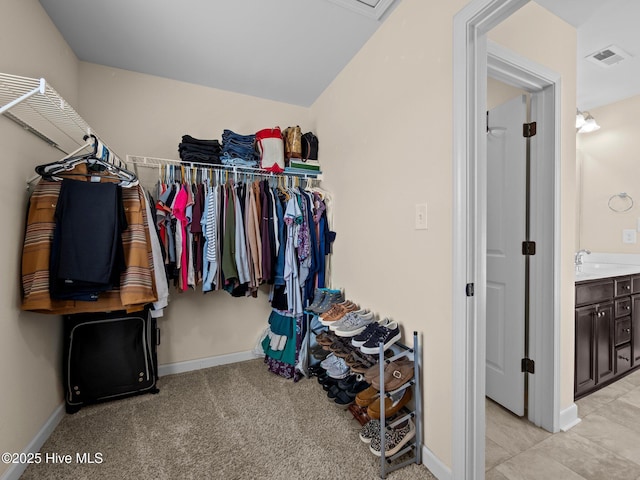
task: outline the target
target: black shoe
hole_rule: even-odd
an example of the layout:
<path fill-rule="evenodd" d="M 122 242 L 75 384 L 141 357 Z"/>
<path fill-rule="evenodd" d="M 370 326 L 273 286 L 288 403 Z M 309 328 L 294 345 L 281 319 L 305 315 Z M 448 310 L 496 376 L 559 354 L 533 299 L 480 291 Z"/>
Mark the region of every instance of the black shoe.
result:
<path fill-rule="evenodd" d="M 339 393 L 343 391 L 343 390 L 338 387 L 338 385 L 332 385 L 327 392 L 327 394 L 328 398 L 332 399 L 336 398 Z"/>
<path fill-rule="evenodd" d="M 331 377 L 327 377 L 325 381 L 322 384 L 323 390 L 328 391 L 332 386 L 336 386 L 339 380 Z"/>
<path fill-rule="evenodd" d="M 370 386 L 369 382 L 363 381 L 358 381 L 355 383 L 349 388 L 345 390 L 347 394 L 354 397 L 360 392 L 364 390 Z"/>
<path fill-rule="evenodd" d="M 347 407 L 354 402 L 355 397 L 352 397 L 348 395 L 345 391 L 340 391 L 334 400 L 335 404 L 340 407 L 345 408 Z"/>
<path fill-rule="evenodd" d="M 318 364 L 316 365 L 312 365 L 308 367 L 308 369 L 309 375 L 314 376 L 319 376 L 324 373 L 326 373 L 326 370 Z"/>
<path fill-rule="evenodd" d="M 344 379 L 343 379 L 338 382 L 338 387 L 343 390 L 347 390 L 351 388 L 356 382 L 356 375 L 350 375 Z"/>

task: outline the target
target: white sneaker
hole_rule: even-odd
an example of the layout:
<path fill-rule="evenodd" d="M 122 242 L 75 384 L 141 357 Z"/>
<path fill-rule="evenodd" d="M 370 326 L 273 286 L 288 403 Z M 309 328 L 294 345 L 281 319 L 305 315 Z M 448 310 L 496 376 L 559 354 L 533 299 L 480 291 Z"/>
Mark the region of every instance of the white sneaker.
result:
<path fill-rule="evenodd" d="M 333 332 L 338 336 L 343 337 L 351 337 L 355 336 L 364 331 L 369 324 L 374 322 L 374 317 L 372 311 L 367 314 L 363 315 L 355 315 L 345 320 L 342 326 L 341 326 Z"/>

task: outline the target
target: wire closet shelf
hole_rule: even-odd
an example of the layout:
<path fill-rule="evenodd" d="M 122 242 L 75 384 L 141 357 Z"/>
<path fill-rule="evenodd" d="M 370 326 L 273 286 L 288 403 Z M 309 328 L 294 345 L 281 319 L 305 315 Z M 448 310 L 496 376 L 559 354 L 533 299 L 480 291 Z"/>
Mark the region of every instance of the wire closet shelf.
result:
<path fill-rule="evenodd" d="M 85 149 L 93 149 L 100 154 L 100 158 L 123 167 L 123 164 L 114 152 L 104 143 L 90 126 L 44 78 L 32 78 L 0 73 L 0 114 L 13 121 L 51 146 L 68 155 L 75 154 Z M 91 135 L 97 139 L 98 145 L 93 142 Z"/>
<path fill-rule="evenodd" d="M 138 166 L 161 169 L 163 167 L 172 166 L 176 168 L 206 170 L 225 172 L 229 175 L 233 175 L 236 181 L 239 175 L 252 175 L 264 177 L 295 177 L 308 180 L 322 180 L 322 176 L 321 172 L 306 172 L 285 170 L 283 173 L 275 173 L 259 168 L 235 165 L 226 165 L 192 162 L 184 162 L 179 160 L 135 155 L 127 155 L 126 162 L 130 169 L 132 165 L 134 170 L 138 174 Z"/>

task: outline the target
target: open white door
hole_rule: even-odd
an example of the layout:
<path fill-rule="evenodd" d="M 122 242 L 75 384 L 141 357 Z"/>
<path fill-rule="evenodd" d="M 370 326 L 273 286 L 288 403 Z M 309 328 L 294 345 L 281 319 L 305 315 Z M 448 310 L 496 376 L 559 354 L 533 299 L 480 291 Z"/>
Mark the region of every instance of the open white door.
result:
<path fill-rule="evenodd" d="M 525 347 L 525 257 L 522 252 L 522 243 L 526 237 L 526 209 L 527 189 L 526 140 L 523 134 L 523 126 L 527 117 L 526 97 L 522 95 L 491 110 L 488 115 L 487 162 L 487 261 L 486 326 L 486 395 L 519 416 L 524 416 L 525 390 L 525 374 L 521 372 L 521 362 L 524 357 Z"/>

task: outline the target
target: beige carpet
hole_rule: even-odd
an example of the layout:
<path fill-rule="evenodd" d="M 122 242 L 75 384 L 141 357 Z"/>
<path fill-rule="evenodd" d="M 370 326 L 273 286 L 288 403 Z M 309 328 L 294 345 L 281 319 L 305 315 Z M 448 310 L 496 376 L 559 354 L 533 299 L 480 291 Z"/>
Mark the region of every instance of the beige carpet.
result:
<path fill-rule="evenodd" d="M 30 465 L 21 479 L 58 479 L 89 480 L 112 479 L 160 480 L 205 479 L 298 480 L 379 479 L 379 461 L 358 438 L 360 426 L 350 413 L 331 404 L 315 378 L 294 383 L 268 372 L 261 359 L 160 378 L 160 394 L 149 394 L 83 408 L 75 415 L 66 415 L 41 450 L 42 454 L 72 455 L 73 463 Z M 425 466 L 413 464 L 388 475 L 388 479 L 435 479 Z M 103 461 L 99 464 L 79 464 L 75 462 L 76 453 L 101 454 Z"/>

